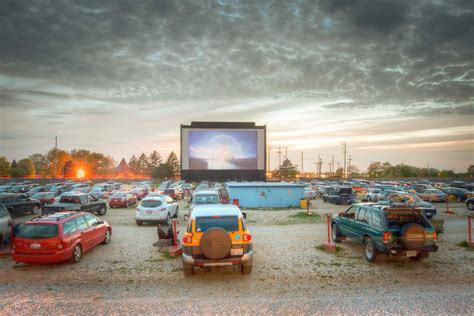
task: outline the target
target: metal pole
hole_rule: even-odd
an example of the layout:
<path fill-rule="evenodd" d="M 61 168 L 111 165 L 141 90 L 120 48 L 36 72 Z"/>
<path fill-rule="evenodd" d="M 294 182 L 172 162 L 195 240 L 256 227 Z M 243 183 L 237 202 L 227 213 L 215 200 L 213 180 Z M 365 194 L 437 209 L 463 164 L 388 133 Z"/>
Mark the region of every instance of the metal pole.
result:
<path fill-rule="evenodd" d="M 468 237 L 469 243 L 472 243 L 472 229 L 471 220 L 472 216 L 468 215 Z"/>

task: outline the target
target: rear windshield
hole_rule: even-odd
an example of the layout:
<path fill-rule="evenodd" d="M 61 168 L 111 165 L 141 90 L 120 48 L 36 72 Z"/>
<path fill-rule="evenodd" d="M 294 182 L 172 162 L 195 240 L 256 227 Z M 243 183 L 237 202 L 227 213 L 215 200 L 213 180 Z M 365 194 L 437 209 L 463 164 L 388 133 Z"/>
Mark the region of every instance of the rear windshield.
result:
<path fill-rule="evenodd" d="M 62 196 L 60 202 L 63 203 L 80 203 L 80 198 L 77 196 Z"/>
<path fill-rule="evenodd" d="M 193 199 L 193 204 L 218 204 L 219 202 L 218 196 L 215 194 L 198 194 L 200 195 L 195 195 Z"/>
<path fill-rule="evenodd" d="M 430 227 L 430 226 L 427 222 L 423 217 L 423 216 L 415 212 L 408 212 L 410 211 L 401 212 L 395 211 L 397 212 L 389 211 L 391 212 L 386 212 L 387 222 L 388 220 L 388 226 L 391 228 L 399 228 L 409 223 L 415 223 L 420 225 L 426 228 Z"/>
<path fill-rule="evenodd" d="M 126 194 L 124 193 L 115 193 L 117 194 L 113 194 L 112 197 L 113 198 L 122 198 L 126 197 Z"/>
<path fill-rule="evenodd" d="M 162 205 L 162 201 L 158 200 L 144 200 L 141 202 L 141 206 L 146 207 L 157 207 Z"/>
<path fill-rule="evenodd" d="M 205 232 L 212 228 L 221 228 L 227 231 L 231 232 L 239 230 L 238 223 L 238 216 L 204 216 L 202 217 L 196 217 L 196 232 Z"/>
<path fill-rule="evenodd" d="M 45 238 L 49 238 L 56 237 L 58 234 L 58 226 L 54 224 L 25 224 L 20 230 L 17 236 L 24 238 L 38 239 Z"/>

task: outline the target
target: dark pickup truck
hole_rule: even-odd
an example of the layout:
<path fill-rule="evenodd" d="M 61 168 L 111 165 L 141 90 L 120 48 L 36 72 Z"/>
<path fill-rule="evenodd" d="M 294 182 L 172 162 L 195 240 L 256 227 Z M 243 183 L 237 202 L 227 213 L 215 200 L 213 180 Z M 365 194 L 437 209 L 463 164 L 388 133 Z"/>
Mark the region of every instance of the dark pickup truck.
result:
<path fill-rule="evenodd" d="M 0 193 L 0 204 L 3 204 L 7 209 L 12 217 L 13 217 L 27 213 L 38 214 L 40 210 L 41 206 L 41 202 L 38 200 L 29 198 L 24 194 Z"/>
<path fill-rule="evenodd" d="M 326 191 L 322 196 L 323 201 L 325 202 L 332 203 L 337 205 L 346 204 L 352 204 L 354 201 L 354 195 L 351 187 L 341 187 L 339 188 L 332 188 Z"/>
<path fill-rule="evenodd" d="M 93 196 L 81 193 L 75 194 L 72 193 L 62 196 L 59 202 L 54 204 L 46 205 L 42 208 L 42 214 L 45 215 L 65 211 L 80 211 L 92 213 L 96 213 L 102 216 L 106 214 L 107 210 L 106 201 L 98 199 Z"/>

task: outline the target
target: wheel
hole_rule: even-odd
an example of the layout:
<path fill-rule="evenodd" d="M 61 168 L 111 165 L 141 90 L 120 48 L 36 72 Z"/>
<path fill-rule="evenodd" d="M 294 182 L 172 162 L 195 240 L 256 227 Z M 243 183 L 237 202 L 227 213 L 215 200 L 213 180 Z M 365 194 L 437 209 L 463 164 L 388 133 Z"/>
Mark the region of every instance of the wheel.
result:
<path fill-rule="evenodd" d="M 105 206 L 101 206 L 98 212 L 98 215 L 102 216 L 106 214 L 107 210 Z"/>
<path fill-rule="evenodd" d="M 35 215 L 38 214 L 39 214 L 40 210 L 40 207 L 39 206 L 35 204 L 33 207 L 33 209 L 31 213 Z"/>
<path fill-rule="evenodd" d="M 252 272 L 252 264 L 248 265 L 241 265 L 241 273 L 244 274 L 248 275 L 249 274 Z"/>
<path fill-rule="evenodd" d="M 72 256 L 70 259 L 70 262 L 73 263 L 77 263 L 81 260 L 82 254 L 82 249 L 80 244 L 77 244 L 74 248 Z"/>
<path fill-rule="evenodd" d="M 332 240 L 336 243 L 340 243 L 341 241 L 341 235 L 338 229 L 336 224 L 334 222 L 331 226 L 331 232 Z"/>
<path fill-rule="evenodd" d="M 421 253 L 419 253 L 414 257 L 410 257 L 409 256 L 410 260 L 417 262 L 423 261 L 422 260 L 426 257 L 422 254 L 424 253 L 419 252 Z"/>
<path fill-rule="evenodd" d="M 467 204 L 467 208 L 470 210 L 474 210 L 474 202 L 470 202 Z"/>
<path fill-rule="evenodd" d="M 168 212 L 167 217 L 165 221 L 165 224 L 168 226 L 172 225 L 171 224 L 171 218 L 169 213 Z"/>
<path fill-rule="evenodd" d="M 105 234 L 104 239 L 102 243 L 102 244 L 106 244 L 110 243 L 111 239 L 111 233 L 110 229 L 107 229 L 106 233 Z"/>
<path fill-rule="evenodd" d="M 368 262 L 374 262 L 376 258 L 376 250 L 375 245 L 372 239 L 371 238 L 367 238 L 364 242 L 364 253 L 365 257 Z"/>
<path fill-rule="evenodd" d="M 136 223 L 138 226 L 142 226 L 143 224 L 143 222 L 138 220 L 136 220 Z"/>
<path fill-rule="evenodd" d="M 183 264 L 183 272 L 185 276 L 192 276 L 194 273 L 194 266 L 192 265 Z"/>
<path fill-rule="evenodd" d="M 369 202 L 372 201 L 371 197 L 369 196 L 367 196 L 367 199 Z"/>

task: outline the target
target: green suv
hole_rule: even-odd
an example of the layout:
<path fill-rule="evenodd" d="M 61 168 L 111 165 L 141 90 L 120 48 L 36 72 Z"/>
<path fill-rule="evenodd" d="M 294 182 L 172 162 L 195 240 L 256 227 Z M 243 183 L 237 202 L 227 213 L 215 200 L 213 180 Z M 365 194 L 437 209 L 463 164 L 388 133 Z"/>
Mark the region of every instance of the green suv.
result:
<path fill-rule="evenodd" d="M 412 260 L 419 261 L 429 256 L 429 252 L 436 252 L 438 249 L 436 231 L 427 219 L 424 217 L 421 209 L 407 207 L 407 206 L 386 205 L 366 203 L 355 204 L 345 211 L 340 213 L 332 219 L 331 232 L 332 238 L 334 242 L 338 243 L 346 239 L 346 237 L 361 243 L 364 245 L 364 254 L 367 261 L 372 262 L 375 260 L 377 252 L 381 252 L 387 255 L 400 255 L 408 257 Z"/>

